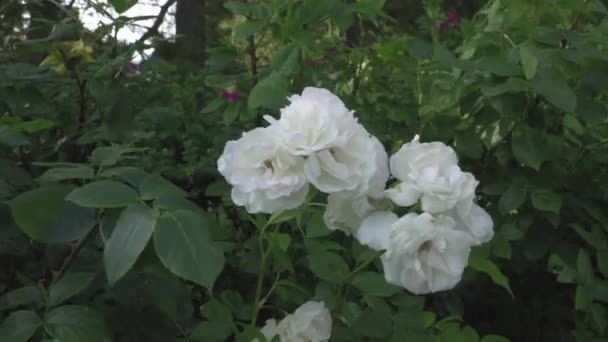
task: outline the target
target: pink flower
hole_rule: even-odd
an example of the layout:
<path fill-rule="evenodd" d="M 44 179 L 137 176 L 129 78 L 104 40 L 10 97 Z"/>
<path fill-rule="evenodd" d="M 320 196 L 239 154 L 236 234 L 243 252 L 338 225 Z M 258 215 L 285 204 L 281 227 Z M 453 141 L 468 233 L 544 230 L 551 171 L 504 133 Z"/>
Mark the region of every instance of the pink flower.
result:
<path fill-rule="evenodd" d="M 457 14 L 453 12 L 448 12 L 447 17 L 447 21 L 450 22 L 456 22 L 460 20 L 460 16 Z"/>
<path fill-rule="evenodd" d="M 224 91 L 222 95 L 225 100 L 229 102 L 231 102 L 239 99 L 240 97 L 241 96 L 237 93 L 236 92 Z"/>
<path fill-rule="evenodd" d="M 306 63 L 309 65 L 315 65 L 322 64 L 322 60 L 318 60 L 312 59 L 311 60 L 307 60 Z"/>
<path fill-rule="evenodd" d="M 129 62 L 126 67 L 127 71 L 130 73 L 139 73 L 140 69 L 140 66 L 137 64 L 130 62 Z"/>

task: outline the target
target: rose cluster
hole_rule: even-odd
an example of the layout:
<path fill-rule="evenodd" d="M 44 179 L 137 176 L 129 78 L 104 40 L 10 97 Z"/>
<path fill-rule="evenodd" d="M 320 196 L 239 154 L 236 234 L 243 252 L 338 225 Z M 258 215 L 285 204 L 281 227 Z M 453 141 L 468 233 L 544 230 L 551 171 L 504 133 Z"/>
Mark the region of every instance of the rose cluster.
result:
<path fill-rule="evenodd" d="M 311 185 L 327 195 L 327 204 L 323 219 L 330 229 L 343 231 L 371 248 L 385 251 L 381 258 L 387 282 L 403 287 L 416 294 L 435 292 L 453 288 L 460 280 L 467 263 L 471 247 L 488 241 L 493 235 L 493 221 L 486 211 L 475 203 L 475 192 L 478 182 L 473 175 L 460 169 L 457 156 L 452 148 L 440 142 L 420 143 L 417 138 L 404 145 L 389 159 L 383 145 L 362 126 L 339 98 L 327 90 L 308 87 L 302 93 L 289 98 L 290 104 L 281 110 L 280 119 L 265 116 L 270 125 L 247 132 L 238 140 L 228 142 L 218 162 L 218 170 L 232 186 L 232 200 L 251 213 L 270 213 L 298 207 L 304 203 Z M 411 211 L 400 218 L 394 213 L 400 207 L 413 207 Z M 384 189 L 391 175 L 397 182 L 388 189 Z"/>
<path fill-rule="evenodd" d="M 281 116 L 278 120 L 269 116 L 264 117 L 271 125 L 245 132 L 240 139 L 228 142 L 218 162 L 218 170 L 232 186 L 231 196 L 234 203 L 243 206 L 251 213 L 270 213 L 295 208 L 303 204 L 311 184 L 322 192 L 329 194 L 350 193 L 377 198 L 381 196 L 389 176 L 386 153 L 381 143 L 367 132 L 341 100 L 326 89 L 307 87 L 302 94 L 289 97 L 290 104 L 281 110 Z"/>
<path fill-rule="evenodd" d="M 360 221 L 355 237 L 362 243 L 372 248 L 386 251 L 381 257 L 386 281 L 401 286 L 416 294 L 422 294 L 451 289 L 459 282 L 467 262 L 471 247 L 489 241 L 493 235 L 493 221 L 486 211 L 474 202 L 475 191 L 478 182 L 473 175 L 460 169 L 456 154 L 453 149 L 440 142 L 422 143 L 414 140 L 404 146 L 390 158 L 390 172 L 399 183 L 385 191 L 385 196 L 398 206 L 406 207 L 418 204 L 422 213 L 410 212 L 400 218 L 390 210 L 379 210 L 371 212 Z M 331 213 L 325 213 L 329 216 L 336 216 Z"/>

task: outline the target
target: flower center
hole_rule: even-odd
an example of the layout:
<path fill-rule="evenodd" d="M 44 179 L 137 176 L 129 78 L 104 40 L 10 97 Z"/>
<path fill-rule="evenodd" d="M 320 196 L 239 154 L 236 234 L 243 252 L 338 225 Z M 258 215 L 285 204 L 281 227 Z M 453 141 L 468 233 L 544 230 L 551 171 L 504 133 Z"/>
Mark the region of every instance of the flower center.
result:
<path fill-rule="evenodd" d="M 432 245 L 432 241 L 430 240 L 428 240 L 421 244 L 417 251 L 418 254 L 422 254 L 427 252 L 431 249 Z"/>
<path fill-rule="evenodd" d="M 263 162 L 263 166 L 267 169 L 269 169 L 272 173 L 274 170 L 274 168 L 272 162 L 270 160 L 266 160 Z"/>

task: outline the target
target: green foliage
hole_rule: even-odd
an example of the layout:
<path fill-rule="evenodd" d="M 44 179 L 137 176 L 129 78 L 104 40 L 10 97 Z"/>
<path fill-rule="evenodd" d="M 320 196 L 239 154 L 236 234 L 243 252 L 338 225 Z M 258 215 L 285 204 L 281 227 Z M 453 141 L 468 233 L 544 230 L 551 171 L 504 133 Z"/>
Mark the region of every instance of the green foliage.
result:
<path fill-rule="evenodd" d="M 87 30 L 64 11 L 57 17 L 24 19 L 23 13 L 36 14 L 20 0 L 0 9 L 0 209 L 0 341 L 249 341 L 264 338 L 258 330 L 268 318 L 279 319 L 310 298 L 323 301 L 333 314 L 333 341 L 603 341 L 608 335 L 608 125 L 608 3 L 604 1 L 378 1 L 207 1 L 205 6 L 217 6 L 220 27 L 234 27 L 207 41 L 206 60 L 185 61 L 171 41 L 150 41 L 158 50 L 140 64 L 140 73 L 129 72 L 128 64 L 134 52 L 144 47 L 115 41 L 112 30 L 138 21 L 121 15 L 114 23 Z M 392 152 L 417 133 L 422 141 L 440 140 L 457 150 L 462 168 L 480 178 L 477 202 L 491 213 L 496 228 L 492 241 L 471 251 L 468 270 L 455 290 L 420 297 L 385 282 L 378 254 L 327 228 L 323 220 L 323 196 L 312 192 L 305 208 L 252 217 L 230 201 L 230 188 L 217 171 L 217 160 L 227 141 L 264 122 L 263 115 L 278 117 L 290 94 L 298 93 L 306 86 L 325 87 L 339 95 L 365 126 Z M 92 49 L 79 58 L 57 53 L 80 42 Z M 111 0 L 106 4 L 121 14 L 136 4 L 137 0 Z M 460 15 L 461 19 L 439 29 L 437 24 L 449 11 Z M 28 33 L 44 24 L 49 28 L 37 37 Z M 226 90 L 239 96 L 233 100 L 221 96 Z M 55 61 L 53 66 L 39 64 L 48 57 Z"/>

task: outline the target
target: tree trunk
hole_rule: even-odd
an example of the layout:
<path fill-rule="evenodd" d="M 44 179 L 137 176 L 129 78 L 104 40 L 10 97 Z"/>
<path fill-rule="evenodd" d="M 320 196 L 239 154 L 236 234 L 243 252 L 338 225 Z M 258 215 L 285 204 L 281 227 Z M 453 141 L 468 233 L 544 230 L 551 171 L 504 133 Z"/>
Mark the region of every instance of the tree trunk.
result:
<path fill-rule="evenodd" d="M 200 63 L 204 62 L 206 54 L 206 45 L 207 43 L 205 5 L 207 0 L 178 0 L 175 17 L 176 21 L 176 33 L 178 37 L 176 41 L 178 58 Z"/>

